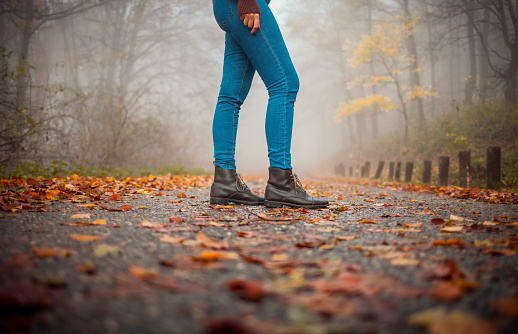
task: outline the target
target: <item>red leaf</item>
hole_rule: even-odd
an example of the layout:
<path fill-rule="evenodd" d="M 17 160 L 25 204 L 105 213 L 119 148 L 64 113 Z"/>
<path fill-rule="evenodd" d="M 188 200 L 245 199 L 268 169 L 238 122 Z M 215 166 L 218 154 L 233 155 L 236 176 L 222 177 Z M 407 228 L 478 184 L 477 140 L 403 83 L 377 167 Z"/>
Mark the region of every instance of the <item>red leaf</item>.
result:
<path fill-rule="evenodd" d="M 265 290 L 262 282 L 253 280 L 232 279 L 227 282 L 227 286 L 230 290 L 234 292 L 240 296 L 254 302 L 256 302 L 266 295 L 266 291 Z"/>

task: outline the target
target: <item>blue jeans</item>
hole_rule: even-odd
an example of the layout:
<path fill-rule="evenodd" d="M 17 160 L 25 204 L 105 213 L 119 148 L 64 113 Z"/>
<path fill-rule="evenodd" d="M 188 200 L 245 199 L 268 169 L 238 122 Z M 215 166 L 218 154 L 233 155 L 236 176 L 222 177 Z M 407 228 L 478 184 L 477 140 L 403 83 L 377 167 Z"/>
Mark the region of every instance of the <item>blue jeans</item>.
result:
<path fill-rule="evenodd" d="M 267 89 L 269 97 L 266 115 L 265 129 L 270 167 L 285 169 L 291 169 L 291 142 L 293 122 L 294 106 L 299 86 L 298 76 L 294 67 L 277 23 L 265 0 L 257 0 L 261 10 L 260 21 L 260 28 L 255 34 L 251 35 L 251 29 L 244 25 L 238 16 L 236 0 L 214 0 L 213 5 L 214 15 L 218 24 L 225 32 L 225 50 L 222 81 L 213 121 L 213 136 L 215 165 L 225 169 L 235 169 L 235 148 L 240 107 L 248 95 L 256 69 Z"/>

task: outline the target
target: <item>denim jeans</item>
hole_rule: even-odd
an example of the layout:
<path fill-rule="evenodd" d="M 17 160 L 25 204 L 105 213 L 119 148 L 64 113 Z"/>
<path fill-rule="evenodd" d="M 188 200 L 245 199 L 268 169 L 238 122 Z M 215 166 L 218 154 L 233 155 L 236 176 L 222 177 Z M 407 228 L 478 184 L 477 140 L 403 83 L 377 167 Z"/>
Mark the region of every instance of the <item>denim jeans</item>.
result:
<path fill-rule="evenodd" d="M 277 23 L 265 0 L 256 0 L 261 10 L 260 21 L 260 28 L 255 34 L 251 35 L 251 29 L 244 25 L 238 15 L 237 4 L 236 0 L 214 0 L 213 5 L 214 15 L 218 24 L 225 32 L 225 49 L 222 81 L 213 121 L 213 136 L 215 165 L 225 169 L 235 169 L 235 151 L 239 114 L 240 109 L 249 92 L 256 69 L 266 87 L 269 95 L 265 124 L 265 129 L 270 167 L 285 169 L 291 169 L 291 142 L 293 122 L 294 106 L 299 86 L 299 80 Z"/>

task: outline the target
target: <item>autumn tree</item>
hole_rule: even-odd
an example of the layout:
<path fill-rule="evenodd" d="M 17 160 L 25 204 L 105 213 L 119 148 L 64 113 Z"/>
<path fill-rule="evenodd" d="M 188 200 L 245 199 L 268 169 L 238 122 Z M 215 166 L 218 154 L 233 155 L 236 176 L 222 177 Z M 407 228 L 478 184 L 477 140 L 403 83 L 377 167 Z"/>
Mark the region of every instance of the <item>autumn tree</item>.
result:
<path fill-rule="evenodd" d="M 437 94 L 419 85 L 406 84 L 401 75 L 423 70 L 414 66 L 415 57 L 404 54 L 404 45 L 410 35 L 414 34 L 417 21 L 406 23 L 404 19 L 399 22 L 382 24 L 374 26 L 372 34 L 363 36 L 361 41 L 353 46 L 352 52 L 353 56 L 350 60 L 351 65 L 356 66 L 368 65 L 373 60 L 380 65 L 383 71 L 383 75 L 373 76 L 358 76 L 350 85 L 362 85 L 368 87 L 374 85 L 383 85 L 392 84 L 395 88 L 395 94 L 400 106 L 396 106 L 388 95 L 372 94 L 342 104 L 337 111 L 337 119 L 339 120 L 348 115 L 363 112 L 368 108 L 376 107 L 385 111 L 396 109 L 402 114 L 404 122 L 405 138 L 408 139 L 409 133 L 409 114 L 407 102 L 426 98 Z"/>

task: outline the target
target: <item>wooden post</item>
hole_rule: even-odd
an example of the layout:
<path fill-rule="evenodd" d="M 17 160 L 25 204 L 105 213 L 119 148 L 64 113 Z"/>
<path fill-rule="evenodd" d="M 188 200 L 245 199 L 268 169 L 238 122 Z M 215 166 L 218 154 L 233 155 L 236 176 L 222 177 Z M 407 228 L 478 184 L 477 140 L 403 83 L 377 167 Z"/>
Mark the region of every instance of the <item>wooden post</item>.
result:
<path fill-rule="evenodd" d="M 378 167 L 376 171 L 375 178 L 375 179 L 379 179 L 381 176 L 384 166 L 385 162 L 383 161 L 379 161 Z"/>
<path fill-rule="evenodd" d="M 439 159 L 439 185 L 442 186 L 447 186 L 448 184 L 448 180 L 449 168 L 450 158 L 447 156 L 441 156 Z"/>
<path fill-rule="evenodd" d="M 470 187 L 471 185 L 471 158 L 470 151 L 462 151 L 464 152 L 459 152 L 459 186 L 462 187 Z"/>
<path fill-rule="evenodd" d="M 361 176 L 362 178 L 365 177 L 365 166 L 361 166 Z"/>
<path fill-rule="evenodd" d="M 425 161 L 424 162 L 423 181 L 423 183 L 428 184 L 432 183 L 431 182 L 431 177 L 432 161 L 427 160 Z"/>
<path fill-rule="evenodd" d="M 399 160 L 396 164 L 395 174 L 395 178 L 396 180 L 400 180 L 401 178 L 401 163 Z"/>
<path fill-rule="evenodd" d="M 501 147 L 489 147 L 487 150 L 487 189 L 500 190 L 501 186 Z"/>
<path fill-rule="evenodd" d="M 413 162 L 408 162 L 406 163 L 405 174 L 405 182 L 410 182 L 412 178 L 413 172 Z"/>
<path fill-rule="evenodd" d="M 390 162 L 389 167 L 389 177 L 388 175 L 389 180 L 393 180 L 394 176 L 395 164 L 394 162 Z"/>
<path fill-rule="evenodd" d="M 353 167 L 349 167 L 349 176 L 352 177 L 353 175 Z"/>
<path fill-rule="evenodd" d="M 368 160 L 365 164 L 365 177 L 369 178 L 370 176 L 370 166 L 371 168 L 370 164 L 371 165 L 369 161 Z"/>

